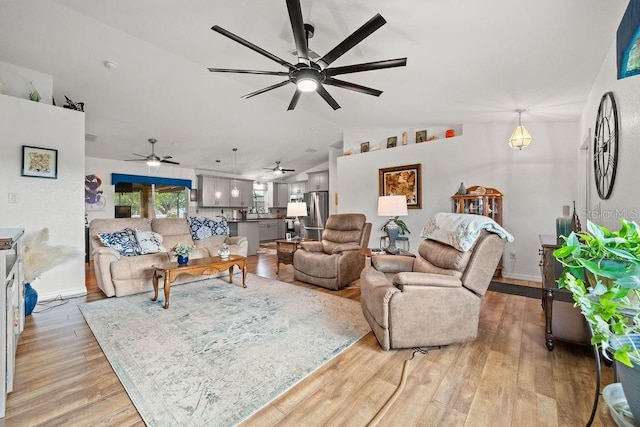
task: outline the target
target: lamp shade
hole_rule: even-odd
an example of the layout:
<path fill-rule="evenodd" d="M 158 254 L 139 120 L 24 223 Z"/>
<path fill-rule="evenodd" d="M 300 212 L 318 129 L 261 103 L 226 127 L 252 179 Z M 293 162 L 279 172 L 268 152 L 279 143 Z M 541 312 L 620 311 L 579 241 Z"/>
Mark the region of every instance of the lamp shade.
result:
<path fill-rule="evenodd" d="M 408 215 L 406 196 L 402 195 L 392 195 L 390 196 L 380 196 L 378 200 L 378 215 L 387 217 L 404 216 Z"/>
<path fill-rule="evenodd" d="M 522 149 L 527 147 L 531 144 L 532 138 L 530 134 L 524 126 L 519 125 L 515 130 L 511 137 L 509 141 L 509 146 L 512 148 Z"/>
<path fill-rule="evenodd" d="M 518 149 L 520 150 L 527 147 L 531 144 L 532 138 L 530 134 L 525 127 L 521 124 L 521 113 L 525 110 L 516 110 L 519 115 L 519 120 L 518 125 L 511 137 L 509 141 L 509 146 L 514 149 Z"/>
<path fill-rule="evenodd" d="M 306 202 L 289 202 L 287 205 L 287 214 L 286 212 L 287 217 L 292 217 L 307 216 L 307 207 Z"/>

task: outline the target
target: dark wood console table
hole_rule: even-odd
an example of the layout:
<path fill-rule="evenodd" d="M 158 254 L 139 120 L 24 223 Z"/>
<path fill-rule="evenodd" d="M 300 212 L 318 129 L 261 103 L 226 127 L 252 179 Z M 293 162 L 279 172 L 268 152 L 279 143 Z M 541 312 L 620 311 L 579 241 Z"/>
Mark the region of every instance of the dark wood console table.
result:
<path fill-rule="evenodd" d="M 543 294 L 542 299 L 542 305 L 545 316 L 545 340 L 548 351 L 552 351 L 556 340 L 566 341 L 578 344 L 590 346 L 590 332 L 587 324 L 579 309 L 573 306 L 573 300 L 571 294 L 568 290 L 558 288 L 556 281 L 562 274 L 562 266 L 553 256 L 553 251 L 561 246 L 562 241 L 558 241 L 555 235 L 539 235 L 541 246 L 540 252 L 541 258 L 540 264 L 542 275 Z"/>

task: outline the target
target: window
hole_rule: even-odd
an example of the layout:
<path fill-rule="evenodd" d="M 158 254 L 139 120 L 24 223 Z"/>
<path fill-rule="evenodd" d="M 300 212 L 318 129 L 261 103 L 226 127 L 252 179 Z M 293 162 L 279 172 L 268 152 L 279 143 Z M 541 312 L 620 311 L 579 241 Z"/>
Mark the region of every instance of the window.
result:
<path fill-rule="evenodd" d="M 116 199 L 116 205 L 123 206 L 131 206 L 131 217 L 157 218 L 174 217 L 183 218 L 187 216 L 186 188 L 178 186 L 168 186 L 152 184 L 133 184 L 128 188 L 124 187 L 116 188 Z M 152 205 L 153 209 L 149 209 Z"/>
<path fill-rule="evenodd" d="M 118 174 L 112 173 L 112 185 L 115 185 L 115 206 L 131 206 L 131 217 L 159 218 L 170 217 L 185 218 L 188 214 L 187 189 L 191 189 L 191 180 L 157 177 Z"/>

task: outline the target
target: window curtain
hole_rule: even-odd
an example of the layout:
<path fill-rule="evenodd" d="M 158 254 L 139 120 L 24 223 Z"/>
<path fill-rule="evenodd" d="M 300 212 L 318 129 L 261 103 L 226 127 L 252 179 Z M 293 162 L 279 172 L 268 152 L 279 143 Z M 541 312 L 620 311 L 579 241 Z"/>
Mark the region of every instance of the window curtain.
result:
<path fill-rule="evenodd" d="M 182 186 L 191 190 L 193 181 L 185 179 L 170 178 L 151 176 L 146 176 L 112 173 L 111 176 L 112 180 L 111 184 L 114 185 L 122 183 L 129 184 L 133 183 L 140 184 L 155 185 L 178 186 Z"/>

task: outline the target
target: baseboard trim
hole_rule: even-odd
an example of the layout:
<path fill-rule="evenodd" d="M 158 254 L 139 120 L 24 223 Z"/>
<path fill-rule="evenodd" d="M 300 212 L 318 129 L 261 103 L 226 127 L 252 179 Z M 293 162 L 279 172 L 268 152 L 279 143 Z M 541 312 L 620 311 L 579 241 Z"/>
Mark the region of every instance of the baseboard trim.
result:
<path fill-rule="evenodd" d="M 65 299 L 86 296 L 87 292 L 86 286 L 82 288 L 70 289 L 59 291 L 55 293 L 39 293 L 39 298 L 37 299 L 41 302 L 55 300 L 60 298 Z"/>
<path fill-rule="evenodd" d="M 540 276 L 527 275 L 519 274 L 515 274 L 511 273 L 505 275 L 503 271 L 503 277 L 509 279 L 509 278 L 513 279 L 524 280 L 530 281 L 541 282 L 542 280 Z"/>

